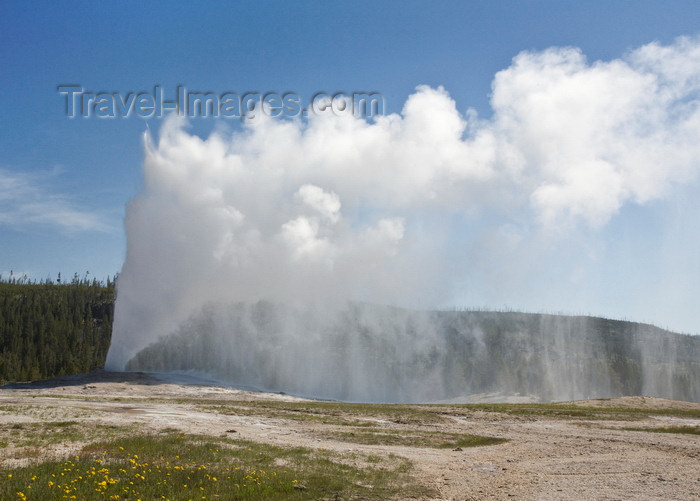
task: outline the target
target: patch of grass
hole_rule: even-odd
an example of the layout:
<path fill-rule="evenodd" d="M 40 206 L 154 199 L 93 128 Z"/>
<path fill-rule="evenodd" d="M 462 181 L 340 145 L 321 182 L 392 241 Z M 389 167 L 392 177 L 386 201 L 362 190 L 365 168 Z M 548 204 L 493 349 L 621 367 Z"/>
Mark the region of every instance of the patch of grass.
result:
<path fill-rule="evenodd" d="M 263 401 L 235 401 L 223 403 L 219 401 L 199 401 L 198 403 L 203 410 L 225 414 L 262 416 L 299 421 L 309 421 L 332 425 L 373 427 L 377 425 L 376 421 L 387 421 L 399 424 L 434 424 L 446 422 L 446 418 L 430 405 L 382 404 L 370 404 L 335 402 L 319 402 L 315 401 L 303 402 Z"/>
<path fill-rule="evenodd" d="M 200 405 L 199 408 L 206 412 L 213 412 L 218 414 L 244 416 L 255 416 L 278 419 L 285 419 L 303 422 L 312 422 L 320 424 L 335 425 L 358 425 L 357 421 L 348 419 L 337 414 L 327 414 L 316 412 L 304 412 L 303 410 L 291 409 L 278 409 L 274 408 L 268 409 L 236 405 Z"/>
<path fill-rule="evenodd" d="M 64 428 L 73 426 L 78 425 L 77 421 L 71 420 L 73 421 L 57 421 L 44 423 L 45 427 L 50 429 L 59 428 Z"/>
<path fill-rule="evenodd" d="M 462 448 L 467 447 L 475 447 L 491 445 L 495 445 L 507 442 L 509 440 L 503 438 L 491 437 L 476 435 L 457 435 L 455 442 L 449 441 L 437 446 L 441 448 L 447 448 L 458 447 Z"/>
<path fill-rule="evenodd" d="M 62 407 L 47 405 L 4 405 L 0 406 L 0 412 L 5 412 L 16 415 L 21 415 L 44 421 L 53 420 L 63 420 L 84 417 L 91 417 L 98 413 L 102 413 L 102 411 L 94 409 L 87 409 L 81 410 L 74 408 Z"/>
<path fill-rule="evenodd" d="M 353 427 L 360 426 L 372 427 L 383 421 L 407 425 L 419 425 L 443 423 L 449 421 L 446 416 L 467 415 L 474 411 L 499 413 L 516 416 L 558 419 L 605 420 L 637 420 L 656 415 L 700 418 L 700 410 L 692 409 L 659 409 L 616 407 L 594 407 L 571 404 L 549 403 L 503 404 L 471 404 L 451 405 L 429 404 L 369 404 L 328 402 L 235 401 L 226 402 L 206 400 L 200 400 L 196 403 L 205 410 L 226 414 L 262 416 Z"/>
<path fill-rule="evenodd" d="M 67 442 L 77 442 L 84 438 L 85 433 L 81 425 L 75 421 L 61 421 L 57 422 L 33 423 L 25 426 L 22 436 L 22 440 L 18 441 L 17 446 L 31 446 L 45 444 L 53 444 Z"/>
<path fill-rule="evenodd" d="M 665 427 L 645 428 L 640 428 L 626 427 L 621 429 L 628 431 L 639 431 L 657 433 L 687 434 L 700 435 L 700 427 L 696 426 L 669 426 Z"/>
<path fill-rule="evenodd" d="M 507 440 L 499 438 L 465 434 L 432 431 L 399 429 L 395 430 L 379 429 L 355 429 L 351 431 L 329 431 L 322 434 L 323 438 L 332 439 L 366 445 L 388 445 L 412 447 L 437 448 L 475 447 L 479 446 L 494 445 L 506 442 Z"/>
<path fill-rule="evenodd" d="M 50 461 L 3 472 L 0 484 L 0 499 L 79 499 L 83 500 L 108 499 L 147 499 L 298 500 L 328 498 L 359 499 L 383 499 L 434 496 L 435 492 L 414 482 L 408 474 L 411 468 L 410 462 L 394 456 L 384 458 L 372 457 L 373 464 L 365 468 L 344 464 L 342 456 L 329 451 L 300 448 L 283 448 L 251 442 L 181 434 L 135 436 L 97 443 L 85 447 L 79 455 L 67 461 Z"/>
<path fill-rule="evenodd" d="M 17 458 L 30 459 L 35 459 L 43 457 L 45 454 L 45 450 L 41 447 L 34 445 L 29 446 L 25 446 L 15 452 L 14 456 Z"/>
<path fill-rule="evenodd" d="M 93 424 L 82 424 L 76 421 L 49 421 L 47 422 L 15 423 L 11 425 L 0 426 L 0 440 L 7 445 L 11 445 L 17 448 L 44 448 L 50 445 L 64 443 L 81 443 L 95 439 L 92 437 L 109 438 L 114 438 L 121 434 L 125 434 L 130 428 L 111 425 Z M 17 456 L 26 457 L 34 457 L 34 455 L 26 455 L 20 450 Z"/>
<path fill-rule="evenodd" d="M 472 411 L 493 412 L 519 416 L 528 416 L 550 418 L 578 418 L 594 420 L 635 420 L 657 415 L 700 418 L 700 410 L 692 409 L 660 409 L 616 407 L 593 407 L 568 404 L 548 403 L 550 404 L 467 404 L 450 406 L 450 408 Z"/>
<path fill-rule="evenodd" d="M 21 408 L 20 406 L 16 405 L 0 405 L 0 412 L 4 412 L 8 413 L 17 414 Z"/>

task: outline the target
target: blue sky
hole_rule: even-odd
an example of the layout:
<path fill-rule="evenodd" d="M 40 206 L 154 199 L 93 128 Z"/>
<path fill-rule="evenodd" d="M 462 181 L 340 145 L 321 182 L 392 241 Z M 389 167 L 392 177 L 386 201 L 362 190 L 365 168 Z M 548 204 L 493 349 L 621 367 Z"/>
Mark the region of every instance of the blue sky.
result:
<path fill-rule="evenodd" d="M 65 99 L 56 91 L 59 84 L 77 84 L 90 91 L 127 92 L 150 91 L 156 84 L 172 95 L 177 85 L 210 92 L 295 92 L 305 99 L 319 91 L 378 91 L 385 97 L 388 113 L 399 113 L 418 85 L 444 86 L 461 113 L 472 107 L 482 119 L 489 119 L 493 112 L 490 101 L 494 76 L 523 51 L 541 52 L 550 47 L 579 47 L 589 62 L 615 60 L 648 43 L 672 44 L 677 37 L 700 35 L 700 5 L 696 2 L 413 2 L 131 2 L 5 2 L 0 2 L 0 111 L 0 271 L 5 277 L 10 270 L 36 278 L 85 272 L 102 279 L 120 271 L 127 252 L 123 223 L 125 205 L 142 189 L 143 130 L 159 131 L 160 120 L 134 117 L 113 119 L 65 118 Z M 676 189 L 675 195 L 641 204 L 626 204 L 601 226 L 582 229 L 551 255 L 558 256 L 592 241 L 588 258 L 581 257 L 585 276 L 580 289 L 562 301 L 561 288 L 547 286 L 560 280 L 556 264 L 542 276 L 520 280 L 512 293 L 507 279 L 469 290 L 468 280 L 479 280 L 479 269 L 465 276 L 464 291 L 455 295 L 455 306 L 515 307 L 536 310 L 600 314 L 652 322 L 688 332 L 700 332 L 700 315 L 694 312 L 700 288 L 697 183 Z M 193 132 L 205 137 L 216 125 L 213 119 L 194 120 Z M 523 293 L 529 280 L 535 293 Z"/>

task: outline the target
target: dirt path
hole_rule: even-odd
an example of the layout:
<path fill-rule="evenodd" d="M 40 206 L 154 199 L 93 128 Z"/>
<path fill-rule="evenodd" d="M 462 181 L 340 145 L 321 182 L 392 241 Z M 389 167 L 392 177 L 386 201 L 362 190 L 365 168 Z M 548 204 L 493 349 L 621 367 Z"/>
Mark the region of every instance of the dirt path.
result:
<path fill-rule="evenodd" d="M 343 430 L 342 426 L 307 420 L 286 419 L 277 415 L 232 415 L 219 413 L 188 401 L 192 399 L 215 399 L 219 402 L 254 401 L 303 401 L 286 395 L 250 392 L 227 387 L 194 384 L 186 379 L 168 381 L 146 374 L 105 374 L 74 376 L 43 382 L 9 385 L 0 389 L 0 425 L 22 422 L 60 420 L 78 416 L 81 421 L 120 425 L 137 424 L 140 428 L 158 430 L 169 428 L 218 436 L 234 432 L 241 438 L 287 446 L 322 447 L 340 452 L 350 451 L 376 455 L 392 453 L 411 459 L 421 482 L 435 487 L 444 500 L 489 499 L 577 500 L 584 499 L 700 499 L 700 435 L 623 431 L 622 427 L 700 426 L 700 419 L 651 414 L 633 422 L 627 421 L 521 416 L 468 410 L 447 406 L 440 409 L 443 420 L 437 423 L 412 423 L 411 427 L 432 431 L 469 433 L 509 439 L 504 444 L 458 450 L 392 446 L 364 445 L 325 438 L 329 431 Z M 700 404 L 645 398 L 628 397 L 604 402 L 596 401 L 577 403 L 582 405 L 655 409 L 700 409 Z M 0 449 L 0 465 L 4 468 L 22 464 L 9 449 Z M 58 443 L 51 453 L 64 456 L 76 452 Z M 386 429 L 403 430 L 401 423 L 381 422 Z"/>

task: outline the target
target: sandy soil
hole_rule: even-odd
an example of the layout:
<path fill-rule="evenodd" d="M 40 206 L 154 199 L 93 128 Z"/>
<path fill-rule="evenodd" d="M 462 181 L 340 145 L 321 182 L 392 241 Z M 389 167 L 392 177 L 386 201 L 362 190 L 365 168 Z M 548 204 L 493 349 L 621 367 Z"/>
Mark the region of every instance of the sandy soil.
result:
<path fill-rule="evenodd" d="M 375 455 L 393 453 L 414 461 L 416 475 L 422 483 L 435 487 L 443 500 L 500 499 L 524 499 L 537 500 L 700 499 L 700 435 L 655 433 L 621 430 L 626 427 L 646 428 L 675 425 L 700 426 L 700 419 L 654 414 L 652 410 L 675 409 L 700 409 L 700 404 L 643 397 L 626 397 L 612 400 L 577 402 L 577 405 L 650 409 L 650 416 L 634 422 L 506 415 L 447 406 L 441 409 L 445 423 L 412 423 L 412 427 L 435 431 L 471 433 L 510 439 L 504 444 L 460 450 L 364 445 L 319 438 L 323 431 L 334 426 L 303 420 L 289 420 L 262 415 L 226 415 L 205 411 L 185 399 L 192 398 L 210 398 L 224 401 L 257 400 L 302 400 L 286 395 L 254 392 L 209 384 L 183 376 L 175 379 L 140 373 L 96 373 L 0 387 L 0 425 L 48 419 L 39 413 L 2 411 L 3 406 L 21 406 L 25 408 L 52 408 L 55 421 L 78 415 L 84 420 L 110 424 L 136 424 L 145 429 L 175 428 L 189 433 L 204 433 L 219 436 L 235 430 L 241 438 L 287 446 L 323 447 L 341 452 L 352 451 Z M 12 448 L 0 448 L 0 468 L 18 466 L 26 459 L 14 458 Z M 79 445 L 57 444 L 50 452 L 58 457 L 70 455 Z M 382 422 L 382 426 L 401 430 L 402 423 Z"/>

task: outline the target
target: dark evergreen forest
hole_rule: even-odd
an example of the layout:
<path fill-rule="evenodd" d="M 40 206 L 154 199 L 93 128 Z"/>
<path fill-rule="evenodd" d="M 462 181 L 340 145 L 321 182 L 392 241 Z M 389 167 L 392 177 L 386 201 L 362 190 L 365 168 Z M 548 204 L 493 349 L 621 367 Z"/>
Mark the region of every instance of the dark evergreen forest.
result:
<path fill-rule="evenodd" d="M 75 275 L 69 280 L 62 280 L 60 274 L 56 280 L 29 281 L 26 277 L 0 277 L 0 383 L 34 380 L 84 372 L 103 367 L 110 343 L 115 297 L 115 283 L 109 279 L 104 282 Z"/>

